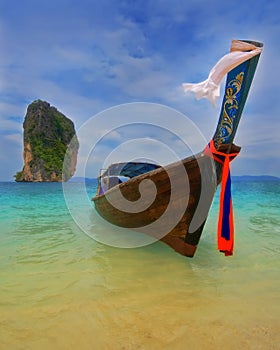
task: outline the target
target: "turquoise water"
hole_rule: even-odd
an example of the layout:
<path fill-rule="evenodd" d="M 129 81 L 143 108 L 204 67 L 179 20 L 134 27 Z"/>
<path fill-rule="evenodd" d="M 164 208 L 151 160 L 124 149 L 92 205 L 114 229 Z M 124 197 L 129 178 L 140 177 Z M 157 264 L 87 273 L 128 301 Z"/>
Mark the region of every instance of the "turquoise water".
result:
<path fill-rule="evenodd" d="M 182 257 L 160 242 L 136 249 L 120 249 L 101 244 L 87 236 L 76 224 L 70 214 L 64 200 L 62 185 L 58 183 L 0 183 L 0 349 L 98 349 L 237 349 L 280 349 L 280 305 L 279 259 L 280 243 L 280 182 L 235 182 L 233 186 L 233 197 L 236 235 L 234 257 L 225 257 L 216 250 L 216 228 L 218 205 L 218 192 L 215 198 L 196 254 L 193 259 Z M 71 193 L 76 206 L 83 209 L 84 216 L 89 217 L 94 209 L 84 204 L 80 196 L 79 184 L 71 183 Z M 95 193 L 95 183 L 90 183 L 87 189 L 90 197 Z"/>

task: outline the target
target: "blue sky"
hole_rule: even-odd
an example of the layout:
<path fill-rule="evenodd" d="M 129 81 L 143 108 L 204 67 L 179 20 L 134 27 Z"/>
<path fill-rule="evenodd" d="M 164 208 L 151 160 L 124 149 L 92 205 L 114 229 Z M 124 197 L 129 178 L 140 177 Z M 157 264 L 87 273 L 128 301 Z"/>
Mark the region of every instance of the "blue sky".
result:
<path fill-rule="evenodd" d="M 95 114 L 119 104 L 135 102 L 151 102 L 166 105 L 186 115 L 195 122 L 207 140 L 213 134 L 219 113 L 219 108 L 214 109 L 207 100 L 196 101 L 194 96 L 185 96 L 181 88 L 182 82 L 198 82 L 204 80 L 212 67 L 220 57 L 227 53 L 232 39 L 250 39 L 264 42 L 264 48 L 235 141 L 243 148 L 239 157 L 233 162 L 232 171 L 234 175 L 253 174 L 280 175 L 279 105 L 278 100 L 280 63 L 279 56 L 280 19 L 279 14 L 280 6 L 277 0 L 253 0 L 228 2 L 215 0 L 210 2 L 198 0 L 115 1 L 111 0 L 98 1 L 80 0 L 37 1 L 33 0 L 9 1 L 0 0 L 0 181 L 12 180 L 15 172 L 22 169 L 22 124 L 28 104 L 38 98 L 49 102 L 73 120 L 77 129 Z M 122 133 L 118 133 L 120 143 Z"/>

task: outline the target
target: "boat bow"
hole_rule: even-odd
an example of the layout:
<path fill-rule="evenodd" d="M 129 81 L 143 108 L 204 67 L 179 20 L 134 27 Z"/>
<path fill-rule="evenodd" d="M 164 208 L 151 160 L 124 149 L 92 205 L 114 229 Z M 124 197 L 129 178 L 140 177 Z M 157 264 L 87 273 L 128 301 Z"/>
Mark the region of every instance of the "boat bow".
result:
<path fill-rule="evenodd" d="M 233 40 L 230 54 L 224 56 L 211 71 L 207 80 L 198 84 L 183 84 L 185 90 L 195 92 L 198 98 L 204 97 L 209 98 L 212 103 L 219 94 L 219 85 L 223 74 L 227 74 L 226 86 L 217 128 L 212 139 L 206 149 L 194 156 L 189 157 L 165 167 L 160 167 L 131 178 L 126 182 L 117 184 L 105 192 L 100 191 L 93 199 L 97 212 L 105 219 L 115 225 L 139 231 L 157 238 L 164 242 L 181 254 L 192 257 L 196 251 L 217 186 L 222 180 L 221 212 L 219 222 L 219 249 L 227 255 L 231 255 L 233 247 L 233 228 L 230 183 L 229 161 L 238 154 L 240 147 L 234 145 L 233 141 L 249 91 L 263 44 L 257 42 L 242 40 Z M 129 212 L 113 205 L 119 193 L 128 201 L 137 202 L 141 196 L 139 189 L 145 180 L 153 181 L 156 196 L 149 207 L 143 210 Z M 188 177 L 189 189 L 187 202 L 182 189 L 184 176 Z M 171 186 L 171 177 L 175 182 L 175 186 Z M 177 220 L 172 224 L 173 217 Z"/>

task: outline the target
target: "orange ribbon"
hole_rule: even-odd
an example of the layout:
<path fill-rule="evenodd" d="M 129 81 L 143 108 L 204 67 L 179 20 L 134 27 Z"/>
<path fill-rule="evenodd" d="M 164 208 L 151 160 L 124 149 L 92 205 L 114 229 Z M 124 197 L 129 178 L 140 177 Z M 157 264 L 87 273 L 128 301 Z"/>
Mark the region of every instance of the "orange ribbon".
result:
<path fill-rule="evenodd" d="M 223 252 L 226 256 L 233 255 L 234 235 L 234 224 L 231 191 L 230 162 L 238 155 L 238 152 L 231 153 L 227 153 L 221 152 L 216 150 L 213 139 L 209 144 L 205 149 L 204 153 L 207 155 L 212 156 L 213 159 L 223 165 L 222 174 L 221 188 L 220 195 L 220 207 L 219 214 L 217 235 L 218 247 L 219 251 Z"/>

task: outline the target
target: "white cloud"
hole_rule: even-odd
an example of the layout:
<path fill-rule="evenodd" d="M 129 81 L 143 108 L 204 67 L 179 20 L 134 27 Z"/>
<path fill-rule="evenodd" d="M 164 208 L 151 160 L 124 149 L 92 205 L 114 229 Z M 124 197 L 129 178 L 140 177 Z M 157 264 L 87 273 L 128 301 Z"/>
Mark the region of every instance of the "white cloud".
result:
<path fill-rule="evenodd" d="M 22 135 L 20 134 L 7 134 L 9 135 L 5 135 L 4 138 L 6 140 L 11 141 L 17 144 L 22 146 L 23 141 L 22 139 Z"/>
<path fill-rule="evenodd" d="M 7 119 L 2 119 L 0 122 L 0 132 L 14 132 L 16 131 L 20 133 L 22 130 L 22 123 Z"/>

